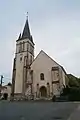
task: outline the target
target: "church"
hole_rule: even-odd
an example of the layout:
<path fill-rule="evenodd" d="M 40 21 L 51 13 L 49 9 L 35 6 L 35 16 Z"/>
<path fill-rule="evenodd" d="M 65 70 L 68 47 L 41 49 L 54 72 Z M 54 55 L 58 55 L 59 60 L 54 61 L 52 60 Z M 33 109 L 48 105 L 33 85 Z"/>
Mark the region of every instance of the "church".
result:
<path fill-rule="evenodd" d="M 16 51 L 13 65 L 12 80 L 12 96 L 20 98 L 19 97 L 25 96 L 27 98 L 31 96 L 33 96 L 34 99 L 40 99 L 42 98 L 47 99 L 45 98 L 49 99 L 53 97 L 53 95 L 58 96 L 62 93 L 63 88 L 66 87 L 67 83 L 66 78 L 67 75 L 66 72 L 62 66 L 60 65 L 53 59 L 42 50 L 40 51 L 38 55 L 34 58 L 34 48 L 35 46 L 32 35 L 31 34 L 29 26 L 28 18 L 27 18 L 23 31 L 19 36 L 17 40 L 16 41 Z"/>

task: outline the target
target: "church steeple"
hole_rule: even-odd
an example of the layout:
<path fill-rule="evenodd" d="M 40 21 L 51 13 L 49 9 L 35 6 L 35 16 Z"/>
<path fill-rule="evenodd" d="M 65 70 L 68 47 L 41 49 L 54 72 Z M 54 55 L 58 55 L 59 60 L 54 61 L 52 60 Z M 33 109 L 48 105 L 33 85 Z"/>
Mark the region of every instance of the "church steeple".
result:
<path fill-rule="evenodd" d="M 22 35 L 22 39 L 27 38 L 29 38 L 30 40 L 31 36 L 29 27 L 28 18 L 27 18 L 23 31 Z"/>
<path fill-rule="evenodd" d="M 33 38 L 32 35 L 31 36 L 30 29 L 29 29 L 28 15 L 27 16 L 26 22 L 22 34 L 20 33 L 19 37 L 18 37 L 18 40 L 22 40 L 22 39 L 25 39 L 28 38 L 33 43 Z M 27 13 L 28 14 L 28 13 Z"/>

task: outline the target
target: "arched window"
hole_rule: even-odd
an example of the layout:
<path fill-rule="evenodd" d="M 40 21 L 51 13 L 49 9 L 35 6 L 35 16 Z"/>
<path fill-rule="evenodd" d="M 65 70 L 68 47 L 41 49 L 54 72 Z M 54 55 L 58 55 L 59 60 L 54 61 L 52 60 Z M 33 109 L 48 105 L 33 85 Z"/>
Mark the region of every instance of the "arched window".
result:
<path fill-rule="evenodd" d="M 40 79 L 43 80 L 44 80 L 44 73 L 41 73 L 40 75 Z"/>

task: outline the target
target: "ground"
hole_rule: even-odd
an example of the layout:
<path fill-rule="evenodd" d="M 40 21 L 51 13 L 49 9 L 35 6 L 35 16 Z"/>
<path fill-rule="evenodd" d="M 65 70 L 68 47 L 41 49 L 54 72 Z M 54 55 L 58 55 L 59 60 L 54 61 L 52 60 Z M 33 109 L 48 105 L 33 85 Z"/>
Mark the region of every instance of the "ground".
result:
<path fill-rule="evenodd" d="M 45 101 L 47 102 L 43 101 L 45 102 L 14 102 L 2 101 L 4 102 L 0 102 L 0 120 L 74 120 L 78 120 L 78 116 L 80 118 L 79 112 L 80 114 L 79 107 L 79 103 L 69 102 L 51 102 Z M 77 113 L 77 117 L 76 115 Z M 74 116 L 74 119 L 73 118 Z"/>

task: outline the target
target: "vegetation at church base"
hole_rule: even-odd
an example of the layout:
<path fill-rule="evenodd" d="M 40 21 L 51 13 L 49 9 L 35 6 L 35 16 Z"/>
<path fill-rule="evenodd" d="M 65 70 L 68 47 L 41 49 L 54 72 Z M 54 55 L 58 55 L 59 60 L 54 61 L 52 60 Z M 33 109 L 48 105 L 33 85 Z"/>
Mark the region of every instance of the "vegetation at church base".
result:
<path fill-rule="evenodd" d="M 67 75 L 69 80 L 68 85 L 71 87 L 80 87 L 80 78 L 78 78 L 72 75 L 73 74 L 69 74 Z"/>
<path fill-rule="evenodd" d="M 64 88 L 63 91 L 63 96 L 67 96 L 68 100 L 73 101 L 80 101 L 80 88 L 72 87 L 73 88 L 66 87 L 68 88 Z"/>
<path fill-rule="evenodd" d="M 67 96 L 68 100 L 73 101 L 80 101 L 80 79 L 70 74 L 68 74 L 68 80 L 69 78 L 68 86 L 67 87 L 63 89 L 63 94 L 60 96 Z"/>

